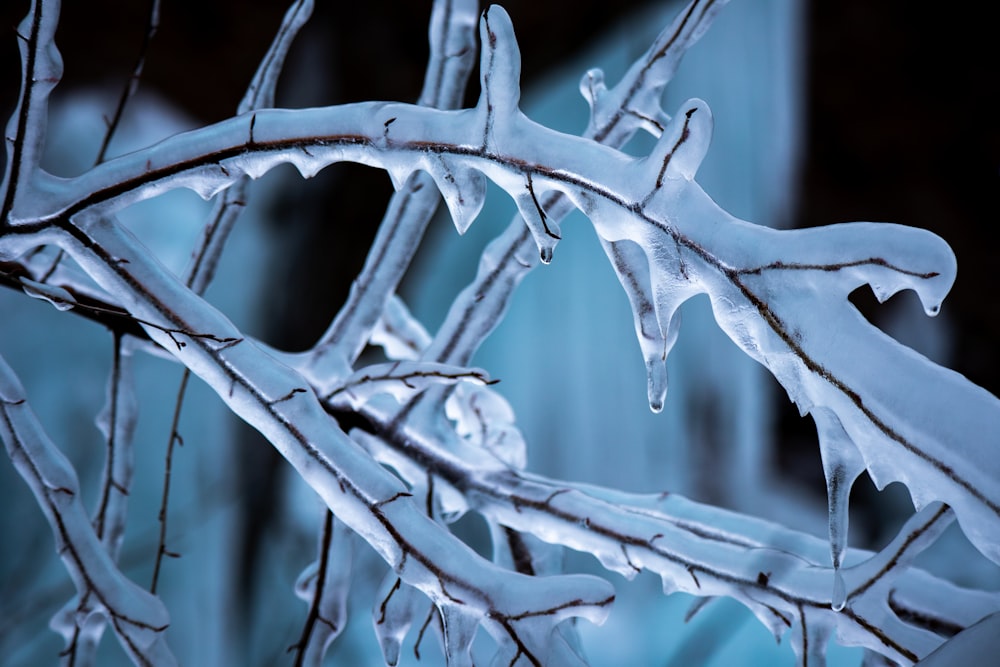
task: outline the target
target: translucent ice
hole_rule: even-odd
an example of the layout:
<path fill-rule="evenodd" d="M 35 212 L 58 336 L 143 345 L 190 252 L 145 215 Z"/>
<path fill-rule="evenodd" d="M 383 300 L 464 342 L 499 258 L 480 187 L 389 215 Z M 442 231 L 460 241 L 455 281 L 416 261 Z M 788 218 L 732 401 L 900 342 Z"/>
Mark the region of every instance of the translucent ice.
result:
<path fill-rule="evenodd" d="M 57 310 L 64 311 L 72 309 L 77 303 L 76 299 L 72 295 L 69 291 L 61 287 L 39 282 L 22 276 L 19 280 L 21 281 L 23 291 L 29 296 L 46 301 L 53 305 Z"/>

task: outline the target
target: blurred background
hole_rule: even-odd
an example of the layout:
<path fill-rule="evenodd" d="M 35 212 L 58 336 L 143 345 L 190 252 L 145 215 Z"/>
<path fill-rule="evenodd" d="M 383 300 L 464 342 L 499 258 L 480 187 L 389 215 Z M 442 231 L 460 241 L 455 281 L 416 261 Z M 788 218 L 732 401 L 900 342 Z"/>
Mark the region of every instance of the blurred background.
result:
<path fill-rule="evenodd" d="M 951 244 L 959 260 L 959 278 L 939 317 L 929 321 L 907 293 L 879 306 L 866 288 L 851 297 L 867 317 L 897 338 L 997 394 L 1000 389 L 1000 312 L 992 297 L 1000 144 L 994 24 L 968 10 L 931 12 L 902 1 L 733 0 L 687 57 L 665 100 L 668 113 L 695 95 L 708 101 L 716 120 L 715 138 L 697 180 L 723 207 L 742 219 L 777 227 L 801 227 L 856 220 L 890 221 L 934 230 Z M 506 320 L 474 360 L 500 380 L 528 443 L 531 471 L 642 492 L 666 489 L 824 534 L 825 493 L 813 422 L 801 418 L 773 380 L 740 353 L 712 323 L 705 300 L 686 304 L 680 341 L 670 357 L 671 389 L 664 414 L 652 415 L 646 405 L 644 372 L 626 300 L 586 220 L 568 219 L 552 265 L 535 270 L 525 281 Z M 183 664 L 292 664 L 284 649 L 296 640 L 307 608 L 290 593 L 297 573 L 314 557 L 319 506 L 292 478 L 271 447 L 215 409 L 220 405 L 196 382 L 180 424 L 187 444 L 176 456 L 171 546 L 184 556 L 165 565 L 163 591 L 174 620 L 171 643 Z M 282 169 L 258 183 L 210 297 L 250 334 L 291 351 L 308 348 L 328 325 L 360 267 L 392 188 L 384 172 L 337 164 L 307 182 Z M 285 2 L 165 0 L 136 101 L 129 108 L 112 154 L 231 115 L 281 19 Z M 277 103 L 297 107 L 376 99 L 414 101 L 424 76 L 428 3 L 369 0 L 363 3 L 320 3 L 289 56 Z M 678 2 L 536 2 L 506 1 L 521 46 L 525 111 L 534 119 L 566 132 L 580 133 L 588 115 L 576 83 L 589 67 L 602 67 L 612 84 L 682 6 Z M 12 292 L 0 294 L 0 352 L 18 372 L 51 435 L 76 464 L 85 490 L 95 493 L 104 447 L 92 421 L 101 407 L 111 347 L 108 332 Z M 148 13 L 146 2 L 65 3 L 58 42 L 65 64 L 64 80 L 54 96 L 48 168 L 70 176 L 92 165 L 104 126 L 142 44 Z M 684 664 L 745 664 L 750 645 L 775 664 L 793 664 L 792 655 L 742 610 L 717 602 L 675 637 L 689 602 L 663 598 L 651 577 L 627 586 L 614 576 L 620 600 L 607 625 L 583 640 L 595 664 Z M 61 643 L 44 625 L 72 593 L 34 500 L 9 464 L 0 463 L 0 495 L 11 510 L 0 516 L 0 531 L 15 548 L 0 549 L 0 657 L 9 665 L 52 664 Z M 181 373 L 165 361 L 136 357 L 141 399 L 137 479 L 123 560 L 125 571 L 143 586 L 148 581 L 171 407 Z M 481 247 L 504 228 L 515 208 L 500 191 L 493 191 L 482 217 L 463 238 L 440 213 L 402 290 L 414 311 L 433 333 L 458 291 L 473 278 Z M 130 224 L 172 266 L 182 269 L 207 207 L 190 192 L 130 209 Z M 852 508 L 852 545 L 874 547 L 886 542 L 909 509 L 905 488 L 879 492 L 859 479 Z M 29 3 L 10 1 L 0 6 L 0 24 L 10 28 L 0 43 L 0 115 L 7 119 L 15 103 L 20 70 L 14 31 Z M 373 595 L 360 584 L 356 617 L 337 646 L 337 664 L 378 664 L 366 615 Z M 113 638 L 106 638 L 101 664 L 123 664 Z M 974 581 L 996 574 L 973 567 L 963 575 Z M 626 149 L 640 155 L 650 145 L 637 140 Z M 588 569 L 587 560 L 570 556 L 571 567 Z M 361 561 L 360 570 L 376 572 L 380 564 Z"/>

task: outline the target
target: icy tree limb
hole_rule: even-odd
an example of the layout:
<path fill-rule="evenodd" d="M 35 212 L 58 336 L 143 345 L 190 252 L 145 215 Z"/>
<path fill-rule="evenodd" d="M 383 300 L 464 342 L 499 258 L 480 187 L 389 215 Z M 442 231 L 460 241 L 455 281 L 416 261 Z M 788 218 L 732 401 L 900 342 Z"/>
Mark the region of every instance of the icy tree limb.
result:
<path fill-rule="evenodd" d="M 352 283 L 347 299 L 326 331 L 299 366 L 323 385 L 322 394 L 348 390 L 354 401 L 357 395 L 349 389 L 352 385 L 371 383 L 371 368 L 354 379 L 343 377 L 347 366 L 353 365 L 389 306 L 390 300 L 413 256 L 440 201 L 440 196 L 428 174 L 416 173 L 397 185 L 361 271 Z M 432 7 L 429 34 L 430 55 L 419 105 L 453 110 L 460 106 L 474 59 L 478 2 L 474 0 L 437 0 Z M 336 520 L 322 533 L 328 549 L 312 567 L 324 574 L 314 586 L 309 619 L 323 617 L 322 623 L 308 623 L 299 644 L 297 660 L 319 664 L 327 647 L 342 627 L 351 566 L 349 547 L 352 534 L 344 524 Z M 336 535 L 327 538 L 335 526 Z M 402 378 L 405 387 L 409 380 Z"/>
<path fill-rule="evenodd" d="M 98 614 L 107 616 L 123 649 L 137 664 L 165 667 L 176 664 L 163 638 L 163 632 L 169 624 L 168 614 L 161 602 L 122 575 L 95 531 L 81 502 L 77 477 L 70 463 L 46 435 L 26 401 L 23 388 L 5 361 L 0 357 L 0 426 L 7 451 L 18 472 L 28 484 L 52 527 L 58 552 L 75 584 L 79 601 L 70 605 L 84 615 Z M 56 628 L 69 644 L 77 635 L 79 627 L 88 632 L 95 625 L 76 619 L 71 612 L 65 623 L 59 623 Z"/>
<path fill-rule="evenodd" d="M 127 500 L 131 483 L 134 464 L 133 438 L 138 417 L 131 360 L 132 352 L 128 347 L 129 343 L 116 336 L 110 377 L 108 383 L 108 398 L 104 409 L 98 417 L 98 425 L 107 440 L 107 452 L 104 473 L 101 486 L 100 501 L 94 520 L 95 531 L 105 545 L 113 560 L 117 560 L 124 534 Z"/>
<path fill-rule="evenodd" d="M 551 191 L 539 196 L 529 173 L 519 195 L 514 197 L 519 210 L 503 233 L 484 249 L 474 281 L 459 293 L 431 344 L 424 352 L 424 358 L 443 363 L 468 364 L 479 347 L 503 319 L 517 286 L 539 261 L 550 262 L 559 236 L 559 222 L 574 209 L 573 204 L 559 191 Z M 621 147 L 641 128 L 658 137 L 669 119 L 661 110 L 660 99 L 686 51 L 702 36 L 727 0 L 692 0 L 660 34 L 611 91 L 605 87 L 603 71 L 594 68 L 583 77 L 579 87 L 591 108 L 590 120 L 583 136 L 608 146 Z M 650 404 L 654 411 L 661 409 L 666 389 L 665 353 L 669 346 L 652 309 L 648 284 L 622 273 L 623 268 L 617 258 L 630 250 L 627 242 L 616 244 L 600 239 L 631 302 L 648 371 Z M 413 408 L 418 412 L 440 408 L 449 392 L 440 389 L 418 398 L 424 405 Z"/>
<path fill-rule="evenodd" d="M 185 284 L 197 294 L 202 295 L 213 279 L 226 242 L 247 201 L 249 178 L 244 176 L 218 196 L 205 224 L 185 275 Z M 262 60 L 237 109 L 238 113 L 245 113 L 263 107 L 273 107 L 277 82 L 291 43 L 311 14 L 313 7 L 312 0 L 296 0 L 287 11 L 276 36 Z M 184 443 L 178 427 L 190 377 L 190 369 L 185 369 L 181 377 L 175 401 L 171 426 L 166 449 L 160 509 L 157 516 L 160 527 L 150 591 L 156 593 L 164 557 L 180 555 L 168 550 L 166 546 L 173 457 L 176 445 Z"/>
<path fill-rule="evenodd" d="M 690 501 L 676 494 L 638 495 L 592 486 L 555 481 L 497 466 L 493 460 L 453 439 L 448 449 L 442 449 L 440 432 L 430 436 L 410 422 L 399 422 L 392 407 L 372 402 L 360 410 L 377 436 L 363 440 L 375 456 L 409 478 L 430 472 L 456 491 L 490 523 L 597 556 L 604 566 L 629 578 L 646 568 L 662 577 L 665 592 L 681 591 L 701 597 L 728 596 L 746 605 L 778 637 L 791 630 L 801 648 L 804 631 L 813 640 L 809 655 L 825 649 L 825 638 L 835 631 L 843 644 L 866 647 L 901 664 L 912 664 L 938 646 L 946 636 L 999 609 L 1000 603 L 992 593 L 962 589 L 908 566 L 919 549 L 935 539 L 948 522 L 939 504 L 915 516 L 886 549 L 876 555 L 853 549 L 849 554 L 852 565 L 843 571 L 849 591 L 846 608 L 836 612 L 831 595 L 832 569 L 824 564 L 828 559 L 828 544 L 823 540 L 754 518 Z"/>
<path fill-rule="evenodd" d="M 6 128 L 5 139 L 7 158 L 4 177 L 0 190 L 0 225 L 5 226 L 17 207 L 31 200 L 31 189 L 25 186 L 39 175 L 39 165 L 44 147 L 47 122 L 49 95 L 62 77 L 62 61 L 54 43 L 60 8 L 60 0 L 33 0 L 31 11 L 18 27 L 17 35 L 22 64 L 22 85 L 17 106 Z"/>

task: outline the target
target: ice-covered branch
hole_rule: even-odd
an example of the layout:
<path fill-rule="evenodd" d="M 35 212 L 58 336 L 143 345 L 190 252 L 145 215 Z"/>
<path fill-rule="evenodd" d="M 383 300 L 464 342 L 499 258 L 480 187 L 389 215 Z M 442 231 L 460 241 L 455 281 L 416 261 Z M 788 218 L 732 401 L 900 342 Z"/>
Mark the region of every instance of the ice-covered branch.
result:
<path fill-rule="evenodd" d="M 310 604 L 309 611 L 302 635 L 294 648 L 296 652 L 296 667 L 305 665 L 318 667 L 322 661 L 328 646 L 342 631 L 347 621 L 347 599 L 350 588 L 355 537 L 329 510 L 324 515 L 317 560 L 301 574 L 296 586 L 296 593 Z"/>
<path fill-rule="evenodd" d="M 118 563 L 127 520 L 128 496 L 131 491 L 135 456 L 133 440 L 137 419 L 137 410 L 132 367 L 132 341 L 115 334 L 113 342 L 113 358 L 108 385 L 108 395 L 104 409 L 98 416 L 97 423 L 106 440 L 106 453 L 97 509 L 92 523 L 97 537 L 103 545 L 113 563 Z M 73 634 L 64 653 L 65 663 L 86 666 L 95 664 L 97 650 L 105 625 L 103 614 L 95 613 L 90 595 L 73 597 L 56 616 L 55 624 L 74 626 Z"/>
<path fill-rule="evenodd" d="M 5 226 L 18 205 L 30 198 L 30 188 L 24 186 L 37 177 L 47 129 L 48 97 L 62 76 L 62 61 L 53 41 L 58 22 L 60 0 L 33 0 L 31 11 L 18 27 L 17 35 L 22 65 L 22 85 L 17 106 L 6 128 L 5 143 L 7 158 L 3 182 L 0 186 L 0 226 Z"/>
<path fill-rule="evenodd" d="M 68 644 L 77 641 L 79 632 L 102 631 L 103 621 L 87 623 L 85 618 L 77 619 L 76 615 L 102 614 L 109 619 L 123 648 L 138 664 L 164 667 L 176 664 L 163 638 L 163 632 L 169 624 L 167 612 L 160 601 L 123 576 L 116 567 L 108 550 L 94 530 L 80 499 L 79 483 L 71 464 L 46 435 L 27 403 L 23 389 L 10 367 L 0 357 L 0 426 L 8 454 L 22 477 L 30 487 L 53 530 L 58 551 L 76 586 L 78 599 L 67 607 L 65 622 L 53 621 Z"/>
<path fill-rule="evenodd" d="M 461 500 L 454 511 L 476 510 L 494 524 L 597 556 L 604 566 L 630 578 L 645 568 L 661 576 L 665 592 L 682 591 L 698 596 L 726 596 L 741 601 L 779 638 L 791 629 L 797 647 L 809 646 L 809 661 L 822 655 L 833 630 L 842 643 L 863 646 L 902 664 L 912 664 L 938 646 L 949 633 L 969 625 L 1000 607 L 995 595 L 961 588 L 908 566 L 914 556 L 948 525 L 948 514 L 940 503 L 913 517 L 894 542 L 877 555 L 853 549 L 843 575 L 847 583 L 847 607 L 839 612 L 831 595 L 832 570 L 828 564 L 828 544 L 820 539 L 737 513 L 696 503 L 675 494 L 641 495 L 546 479 L 497 465 L 489 454 L 453 438 L 443 440 L 440 430 L 431 435 L 410 423 L 401 422 L 392 407 L 371 403 L 360 410 L 377 436 L 354 435 L 380 459 L 406 476 L 432 473 L 453 492 L 448 497 Z"/>
<path fill-rule="evenodd" d="M 595 69 L 586 74 L 580 84 L 581 90 L 591 107 L 591 117 L 583 137 L 611 147 L 620 148 L 641 128 L 659 137 L 668 119 L 661 109 L 660 98 L 685 52 L 705 31 L 727 0 L 693 0 L 657 38 L 612 90 L 605 88 L 603 71 Z M 446 363 L 468 364 L 476 350 L 501 320 L 518 284 L 538 262 L 539 253 L 521 215 L 516 215 L 506 230 L 484 250 L 475 280 L 458 295 L 424 358 Z M 574 209 L 572 203 L 558 191 L 552 191 L 539 198 L 532 181 L 526 180 L 519 207 L 535 225 L 534 237 L 548 250 L 542 253 L 545 259 L 551 260 L 559 222 Z"/>

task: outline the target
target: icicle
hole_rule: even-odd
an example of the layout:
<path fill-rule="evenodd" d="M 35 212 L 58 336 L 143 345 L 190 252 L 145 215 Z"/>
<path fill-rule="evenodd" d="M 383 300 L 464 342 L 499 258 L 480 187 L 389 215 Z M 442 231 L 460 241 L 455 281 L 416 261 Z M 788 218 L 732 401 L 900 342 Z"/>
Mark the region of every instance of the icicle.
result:
<path fill-rule="evenodd" d="M 558 224 L 554 219 L 550 219 L 541 205 L 538 191 L 536 190 L 530 173 L 526 175 L 525 192 L 515 197 L 515 202 L 521 215 L 533 237 L 538 248 L 541 261 L 547 265 L 551 262 L 556 244 L 561 239 L 560 230 Z"/>
<path fill-rule="evenodd" d="M 661 589 L 664 596 L 669 596 L 682 590 L 682 589 L 677 583 L 672 573 L 663 572 L 660 576 L 661 580 Z"/>
<path fill-rule="evenodd" d="M 454 604 L 445 604 L 438 607 L 441 614 L 444 629 L 445 655 L 448 667 L 473 667 L 471 648 L 480 620 L 478 615 L 470 613 L 465 607 Z"/>
<path fill-rule="evenodd" d="M 855 480 L 866 467 L 860 454 L 834 414 L 824 409 L 815 409 L 813 413 L 819 436 L 821 453 L 828 494 L 829 534 L 831 556 L 834 572 L 831 599 L 831 606 L 834 611 L 841 611 L 846 603 L 846 588 L 841 569 L 848 542 L 849 514 L 849 500 L 851 488 Z"/>
<path fill-rule="evenodd" d="M 679 317 L 673 317 L 668 323 L 668 336 L 664 335 L 654 302 L 648 261 L 645 253 L 639 245 L 627 240 L 611 242 L 601 238 L 602 245 L 630 302 L 637 336 L 643 354 L 647 377 L 647 392 L 650 408 L 655 413 L 659 413 L 663 407 L 668 387 L 668 375 L 665 362 L 666 356 L 679 330 Z"/>
<path fill-rule="evenodd" d="M 668 386 L 666 359 L 677 340 L 681 323 L 680 305 L 690 294 L 674 288 L 674 286 L 666 287 L 663 282 L 657 280 L 654 273 L 653 288 L 655 296 L 655 314 L 660 331 L 659 340 L 661 344 L 656 357 L 651 360 L 647 355 L 647 380 L 651 411 L 658 412 L 662 409 Z"/>
<path fill-rule="evenodd" d="M 839 564 L 835 566 L 833 589 L 831 599 L 831 609 L 838 612 L 843 610 L 846 604 L 846 585 Z"/>
<path fill-rule="evenodd" d="M 481 172 L 463 166 L 438 154 L 429 157 L 425 165 L 428 172 L 433 178 L 444 199 L 459 234 L 464 234 L 480 212 L 485 202 L 486 192 L 486 178 Z"/>
<path fill-rule="evenodd" d="M 392 667 L 398 664 L 402 643 L 411 626 L 415 623 L 422 623 L 429 612 L 433 613 L 430 603 L 418 590 L 402 582 L 395 573 L 390 572 L 383 580 L 378 590 L 373 611 L 374 629 L 382 651 L 385 664 Z"/>
<path fill-rule="evenodd" d="M 387 160 L 385 164 L 385 168 L 390 178 L 394 190 L 398 191 L 402 189 L 414 171 L 412 165 L 409 161 L 397 161 Z"/>

